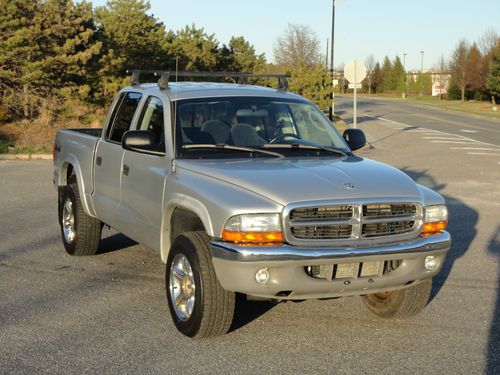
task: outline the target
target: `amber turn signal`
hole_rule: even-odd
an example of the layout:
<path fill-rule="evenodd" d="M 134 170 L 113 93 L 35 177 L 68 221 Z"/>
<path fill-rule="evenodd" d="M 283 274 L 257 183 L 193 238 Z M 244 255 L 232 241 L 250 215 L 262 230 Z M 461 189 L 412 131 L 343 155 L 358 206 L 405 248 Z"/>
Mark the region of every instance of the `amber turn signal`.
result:
<path fill-rule="evenodd" d="M 422 231 L 422 236 L 428 236 L 438 234 L 442 231 L 446 229 L 447 225 L 447 221 L 438 221 L 440 222 L 436 222 L 424 223 Z"/>
<path fill-rule="evenodd" d="M 239 243 L 246 244 L 260 244 L 279 243 L 283 243 L 283 234 L 280 232 L 239 232 L 233 231 L 223 230 L 222 235 L 222 239 L 223 241 Z"/>

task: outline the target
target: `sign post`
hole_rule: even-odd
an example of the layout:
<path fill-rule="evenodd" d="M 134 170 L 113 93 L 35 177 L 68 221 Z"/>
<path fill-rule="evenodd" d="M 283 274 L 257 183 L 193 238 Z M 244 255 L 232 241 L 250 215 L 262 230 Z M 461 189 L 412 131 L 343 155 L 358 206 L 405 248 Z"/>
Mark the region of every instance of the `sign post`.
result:
<path fill-rule="evenodd" d="M 353 127 L 356 128 L 357 126 L 357 89 L 361 87 L 361 83 L 366 77 L 367 73 L 366 68 L 363 63 L 356 60 L 351 60 L 345 65 L 344 70 L 344 77 L 350 82 L 349 87 L 354 89 L 353 108 Z"/>

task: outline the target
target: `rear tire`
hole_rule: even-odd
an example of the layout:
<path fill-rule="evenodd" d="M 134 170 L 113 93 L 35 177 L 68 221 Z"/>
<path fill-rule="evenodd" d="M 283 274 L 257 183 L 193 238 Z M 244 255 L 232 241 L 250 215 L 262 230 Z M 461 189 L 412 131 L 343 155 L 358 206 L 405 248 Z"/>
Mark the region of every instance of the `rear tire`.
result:
<path fill-rule="evenodd" d="M 61 229 L 61 233 L 64 246 L 68 254 L 78 256 L 95 255 L 99 247 L 102 225 L 100 221 L 86 214 L 83 207 L 79 194 L 77 183 L 73 183 L 62 188 L 60 193 L 59 206 L 59 218 Z"/>
<path fill-rule="evenodd" d="M 166 265 L 166 283 L 167 299 L 172 319 L 177 329 L 184 335 L 194 338 L 200 338 L 223 335 L 228 332 L 232 322 L 235 308 L 235 293 L 223 289 L 216 276 L 209 250 L 210 237 L 204 232 L 196 231 L 182 234 L 175 239 L 169 254 Z"/>
<path fill-rule="evenodd" d="M 376 315 L 385 318 L 396 318 L 409 317 L 417 314 L 423 310 L 429 301 L 432 287 L 432 279 L 427 279 L 414 286 L 396 291 L 366 295 L 362 297 L 363 301 L 369 310 Z"/>

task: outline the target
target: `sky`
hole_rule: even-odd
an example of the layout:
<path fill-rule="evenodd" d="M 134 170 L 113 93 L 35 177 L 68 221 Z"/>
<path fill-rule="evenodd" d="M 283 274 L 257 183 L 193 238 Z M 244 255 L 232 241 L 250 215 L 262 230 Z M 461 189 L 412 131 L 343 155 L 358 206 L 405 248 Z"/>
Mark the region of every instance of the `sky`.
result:
<path fill-rule="evenodd" d="M 420 51 L 424 51 L 424 71 L 436 65 L 441 55 L 448 58 L 461 38 L 476 42 L 489 27 L 500 34 L 500 0 L 421 0 L 417 1 L 401 0 L 335 0 L 335 53 L 334 62 L 336 67 L 353 59 L 364 62 L 371 53 L 380 63 L 386 54 L 392 59 L 398 54 L 402 60 L 406 52 L 406 70 L 420 70 L 421 58 Z M 322 53 L 326 55 L 327 38 L 331 35 L 332 8 L 333 0 L 150 0 L 152 14 L 164 23 L 167 29 L 176 31 L 193 23 L 198 27 L 203 27 L 208 34 L 214 34 L 219 42 L 227 44 L 232 36 L 244 36 L 255 48 L 258 53 L 265 53 L 268 62 L 273 62 L 273 46 L 276 40 L 287 28 L 288 23 L 307 25 L 312 29 L 321 43 Z M 106 0 L 93 0 L 94 6 L 104 5 Z"/>

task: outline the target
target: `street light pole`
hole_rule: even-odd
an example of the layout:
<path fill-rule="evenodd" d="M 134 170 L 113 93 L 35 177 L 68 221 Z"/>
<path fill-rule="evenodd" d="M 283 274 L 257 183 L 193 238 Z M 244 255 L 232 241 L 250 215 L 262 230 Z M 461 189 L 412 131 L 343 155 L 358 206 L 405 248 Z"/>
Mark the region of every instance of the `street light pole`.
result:
<path fill-rule="evenodd" d="M 420 51 L 421 55 L 421 62 L 420 79 L 420 92 L 419 96 L 423 97 L 423 65 L 424 51 Z"/>
<path fill-rule="evenodd" d="M 334 111 L 334 104 L 335 100 L 334 89 L 335 84 L 334 83 L 335 79 L 334 74 L 334 37 L 335 15 L 335 1 L 337 0 L 332 0 L 333 5 L 332 8 L 332 19 L 331 40 L 331 51 L 330 62 L 331 66 L 332 82 L 332 92 L 331 99 L 332 97 L 331 111 L 331 115 L 333 119 Z"/>
<path fill-rule="evenodd" d="M 404 86 L 403 95 L 403 99 L 405 99 L 407 94 L 407 88 L 406 81 L 407 83 L 406 76 L 406 70 L 405 65 L 406 57 L 407 53 L 403 53 L 403 59 L 404 77 Z"/>

